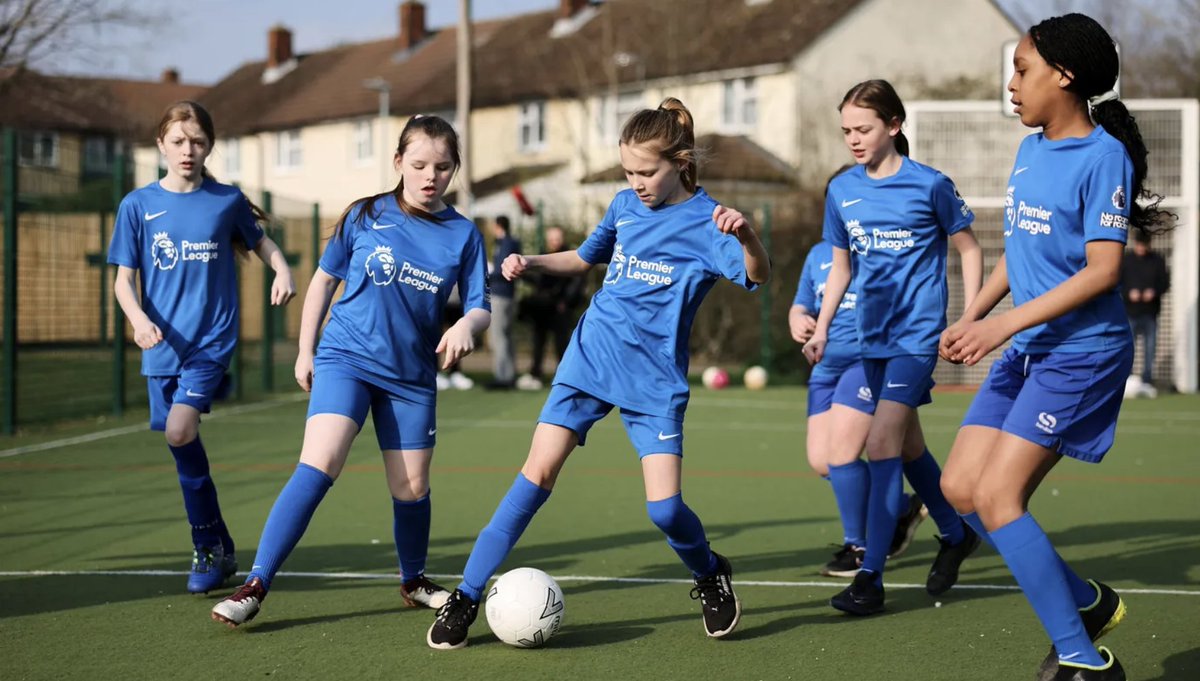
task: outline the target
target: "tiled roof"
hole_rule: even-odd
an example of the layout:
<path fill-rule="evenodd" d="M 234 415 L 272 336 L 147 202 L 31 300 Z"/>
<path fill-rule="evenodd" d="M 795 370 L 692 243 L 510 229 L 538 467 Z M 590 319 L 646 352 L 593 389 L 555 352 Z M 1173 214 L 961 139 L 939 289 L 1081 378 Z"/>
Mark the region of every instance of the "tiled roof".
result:
<path fill-rule="evenodd" d="M 571 33 L 552 37 L 558 11 L 537 12 L 473 24 L 473 107 L 484 107 L 532 99 L 578 96 L 624 83 L 784 62 L 793 58 L 864 0 L 772 0 L 748 5 L 744 0 L 608 0 L 587 10 L 595 15 Z M 414 48 L 401 54 L 397 38 L 347 45 L 299 56 L 294 69 L 272 84 L 262 83 L 265 62 L 246 63 L 209 90 L 200 100 L 210 109 L 218 126 L 218 135 L 283 129 L 323 121 L 375 115 L 379 96 L 362 85 L 364 80 L 381 77 L 391 86 L 390 109 L 396 115 L 453 109 L 455 102 L 456 27 L 447 27 L 431 33 Z"/>
<path fill-rule="evenodd" d="M 700 184 L 716 182 L 750 182 L 787 185 L 796 183 L 796 171 L 785 162 L 744 136 L 733 136 L 710 134 L 702 136 L 696 140 L 696 145 L 702 152 L 703 160 L 699 171 Z M 583 183 L 625 182 L 623 168 L 619 164 L 590 174 L 581 179 Z"/>
<path fill-rule="evenodd" d="M 0 108 L 0 124 L 23 128 L 100 133 L 106 133 L 135 142 L 148 142 L 155 134 L 155 128 L 164 109 L 175 101 L 198 98 L 206 89 L 202 86 L 174 83 L 66 76 L 51 76 L 25 70 L 3 88 L 3 104 Z"/>

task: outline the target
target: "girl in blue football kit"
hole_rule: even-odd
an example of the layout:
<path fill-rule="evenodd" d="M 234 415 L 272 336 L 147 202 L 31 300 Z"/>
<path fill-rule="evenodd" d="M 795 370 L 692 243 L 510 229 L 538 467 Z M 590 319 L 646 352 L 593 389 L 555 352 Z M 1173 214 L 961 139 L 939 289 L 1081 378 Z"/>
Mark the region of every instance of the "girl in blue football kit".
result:
<path fill-rule="evenodd" d="M 916 408 L 929 402 L 939 334 L 944 329 L 947 300 L 946 269 L 947 242 L 953 243 L 962 260 L 964 295 L 969 303 L 979 290 L 983 256 L 970 228 L 974 217 L 947 176 L 907 157 L 908 143 L 900 129 L 905 116 L 902 102 L 889 82 L 874 79 L 852 87 L 839 107 L 845 141 L 858 165 L 833 179 L 826 196 L 825 237 L 833 246 L 833 264 L 826 283 L 825 302 L 804 354 L 818 366 L 826 354 L 831 323 L 851 279 L 851 252 L 858 278 L 858 333 L 866 376 L 876 408 L 866 440 L 870 486 L 864 563 L 851 586 L 830 600 L 835 609 L 862 616 L 884 610 L 883 568 L 896 527 L 903 476 L 907 478 L 937 524 L 941 546 L 925 585 L 930 594 L 940 594 L 955 584 L 961 562 L 980 541 L 946 501 L 940 490 L 940 468 L 926 447 Z"/>
<path fill-rule="evenodd" d="M 441 609 L 427 635 L 427 644 L 438 649 L 463 648 L 487 584 L 548 496 L 569 454 L 584 443 L 590 427 L 617 406 L 642 465 L 649 516 L 696 579 L 692 597 L 700 599 L 707 635 L 721 638 L 735 629 L 741 610 L 732 586 L 730 561 L 709 550 L 702 524 L 681 498 L 683 420 L 688 398 L 688 338 L 695 313 L 708 291 L 722 277 L 750 289 L 766 281 L 771 266 L 760 241 L 739 213 L 718 206 L 698 185 L 692 116 L 678 100 L 669 97 L 656 109 L 634 113 L 622 130 L 619 151 L 630 189 L 618 193 L 597 229 L 578 250 L 537 256 L 510 255 L 503 265 L 503 274 L 511 280 L 533 271 L 561 276 L 582 274 L 596 264 L 609 263 L 603 287 L 596 293 L 572 337 L 535 430 L 530 451 L 522 470 L 477 540 L 465 567 L 463 581 Z"/>
<path fill-rule="evenodd" d="M 1044 20 L 1030 29 L 1017 46 L 1009 92 L 1023 124 L 1043 129 L 1022 141 L 1008 184 L 1004 228 L 1005 252 L 977 298 L 942 336 L 939 353 L 950 361 L 974 364 L 1011 337 L 1014 343 L 996 360 L 964 419 L 946 467 L 942 488 L 957 509 L 1000 552 L 1054 644 L 1040 671 L 1040 679 L 1123 680 L 1126 676 L 1111 652 L 1092 643 L 1119 622 L 1126 610 L 1117 593 L 1103 583 L 1082 580 L 1059 556 L 1027 508 L 1030 496 L 1064 455 L 1085 462 L 1098 463 L 1112 445 L 1125 382 L 1131 370 L 1134 346 L 1117 287 L 1129 227 L 1147 230 L 1163 217 L 1145 186 L 1148 156 L 1136 122 L 1112 90 L 1120 68 L 1114 41 L 1097 22 L 1079 13 Z M 1014 308 L 1003 314 L 983 319 L 1011 290 Z"/>
<path fill-rule="evenodd" d="M 182 101 L 168 107 L 159 123 L 157 141 L 168 170 L 163 178 L 128 194 L 119 205 L 107 262 L 118 267 L 113 293 L 134 330 L 134 340 L 143 351 L 142 374 L 147 377 L 151 430 L 163 431 L 175 460 L 195 549 L 186 589 L 199 594 L 219 587 L 237 570 L 233 541 L 222 517 L 205 450 L 198 433 L 200 417 L 228 387 L 227 370 L 238 336 L 238 295 L 235 252 L 252 251 L 275 272 L 270 298 L 273 305 L 285 305 L 294 295 L 294 283 L 282 252 L 258 224 L 266 218 L 237 188 L 216 182 L 204 167 L 216 136 L 209 112 L 194 102 Z M 136 278 L 141 277 L 140 295 L 136 288 Z"/>
<path fill-rule="evenodd" d="M 831 323 L 826 354 L 811 372 L 808 383 L 806 453 L 810 467 L 832 486 L 843 528 L 843 542 L 831 561 L 822 567 L 819 574 L 836 577 L 855 577 L 865 556 L 867 512 L 870 484 L 868 465 L 860 457 L 865 444 L 875 406 L 862 364 L 857 327 L 858 282 L 853 278 Z M 796 343 L 804 344 L 811 338 L 824 296 L 827 277 L 833 265 L 833 247 L 823 239 L 810 250 L 805 260 L 789 316 L 789 330 Z M 903 495 L 898 513 L 898 523 L 888 555 L 895 558 L 905 551 L 924 516 L 924 506 L 915 495 Z M 845 165 L 829 177 L 829 182 L 853 166 Z"/>
<path fill-rule="evenodd" d="M 853 277 L 849 289 L 844 295 L 830 327 L 828 351 L 813 369 L 808 382 L 806 453 L 810 467 L 832 486 L 843 528 L 843 541 L 834 558 L 822 567 L 819 574 L 836 577 L 854 577 L 861 567 L 865 553 L 867 516 L 870 482 L 868 464 L 860 458 L 876 406 L 862 365 L 857 328 L 858 286 Z M 805 260 L 793 304 L 789 312 L 789 329 L 795 342 L 806 343 L 815 329 L 825 290 L 827 276 L 833 265 L 833 246 L 822 240 L 810 250 Z M 901 555 L 907 548 L 925 514 L 924 506 L 916 495 L 899 496 L 898 521 L 888 553 L 889 558 Z"/>
<path fill-rule="evenodd" d="M 439 607 L 449 593 L 424 577 L 430 526 L 429 470 L 437 428 L 435 419 L 437 354 L 445 352 L 444 369 L 474 349 L 474 339 L 491 321 L 484 244 L 476 225 L 445 204 L 442 198 L 460 162 L 458 138 L 450 123 L 434 115 L 410 118 L 400 136 L 393 163 L 401 178 L 394 190 L 356 201 L 344 212 L 314 274 L 304 304 L 296 366 L 296 381 L 311 394 L 300 462 L 275 503 L 264 526 L 255 561 L 243 588 L 213 607 L 212 618 L 234 627 L 255 617 L 277 571 L 301 537 L 317 507 L 345 464 L 352 442 L 371 412 L 393 502 L 395 540 L 401 575 L 401 595 L 407 606 Z M 443 310 L 456 283 L 466 311 L 462 319 L 442 333 Z M 338 285 L 345 285 L 317 347 L 318 332 Z"/>

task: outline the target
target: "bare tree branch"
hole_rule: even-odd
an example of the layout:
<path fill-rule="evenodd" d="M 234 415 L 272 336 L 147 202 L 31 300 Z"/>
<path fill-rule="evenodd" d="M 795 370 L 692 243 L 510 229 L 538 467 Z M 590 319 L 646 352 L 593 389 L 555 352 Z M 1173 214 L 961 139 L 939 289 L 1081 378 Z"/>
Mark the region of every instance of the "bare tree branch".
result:
<path fill-rule="evenodd" d="M 131 0 L 0 0 L 0 70 L 19 72 L 29 68 L 41 68 L 70 56 L 108 47 L 100 36 L 111 29 L 133 29 L 144 28 L 156 22 L 160 15 Z"/>

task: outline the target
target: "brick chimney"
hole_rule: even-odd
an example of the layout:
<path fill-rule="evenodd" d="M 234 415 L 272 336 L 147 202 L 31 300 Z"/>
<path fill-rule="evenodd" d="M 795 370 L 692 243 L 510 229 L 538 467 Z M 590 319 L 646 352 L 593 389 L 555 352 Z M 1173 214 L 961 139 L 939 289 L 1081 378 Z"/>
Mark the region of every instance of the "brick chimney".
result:
<path fill-rule="evenodd" d="M 408 50 L 424 40 L 427 35 L 427 30 L 425 20 L 425 4 L 418 0 L 406 0 L 399 5 L 400 30 L 399 35 L 399 46 L 401 50 Z"/>
<path fill-rule="evenodd" d="M 560 0 L 559 7 L 559 18 L 564 19 L 569 19 L 585 8 L 590 4 L 590 0 Z"/>
<path fill-rule="evenodd" d="M 172 67 L 169 67 L 162 71 L 160 82 L 166 84 L 178 84 L 180 79 L 180 75 L 178 70 Z"/>
<path fill-rule="evenodd" d="M 268 37 L 268 47 L 267 64 L 268 68 L 276 68 L 288 62 L 293 58 L 292 41 L 292 32 L 287 28 L 281 25 L 276 25 L 269 30 Z"/>

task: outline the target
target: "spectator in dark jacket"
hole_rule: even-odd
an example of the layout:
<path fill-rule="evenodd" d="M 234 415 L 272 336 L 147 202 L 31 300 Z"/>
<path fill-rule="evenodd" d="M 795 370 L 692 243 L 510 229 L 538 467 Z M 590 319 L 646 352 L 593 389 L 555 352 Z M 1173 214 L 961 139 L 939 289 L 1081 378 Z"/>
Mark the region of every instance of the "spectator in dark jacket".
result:
<path fill-rule="evenodd" d="M 583 301 L 584 279 L 580 277 L 565 277 L 542 274 L 534 282 L 534 292 L 523 299 L 521 306 L 523 318 L 532 324 L 532 359 L 530 371 L 517 380 L 517 387 L 523 389 L 541 389 L 544 380 L 543 363 L 547 343 L 552 335 L 557 359 L 561 360 L 569 341 L 575 322 L 574 309 Z M 546 253 L 555 253 L 567 250 L 563 231 L 555 226 L 546 230 Z"/>
<path fill-rule="evenodd" d="M 496 217 L 493 223 L 493 234 L 495 238 L 492 261 L 493 265 L 489 281 L 491 294 L 492 322 L 489 328 L 489 343 L 493 356 L 493 380 L 486 386 L 491 389 L 509 389 L 513 387 L 515 376 L 514 352 L 512 338 L 512 324 L 515 314 L 515 290 L 513 282 L 506 280 L 501 273 L 501 265 L 508 255 L 521 252 L 520 242 L 510 235 L 510 223 L 507 216 L 501 215 Z"/>
<path fill-rule="evenodd" d="M 1150 249 L 1150 236 L 1138 230 L 1135 234 L 1133 248 L 1124 255 L 1121 284 L 1127 313 L 1135 339 L 1140 334 L 1143 338 L 1144 361 L 1141 376 L 1145 395 L 1154 396 L 1153 379 L 1153 368 L 1157 342 L 1158 319 L 1161 309 L 1161 298 L 1169 289 L 1169 276 L 1164 258 Z"/>

